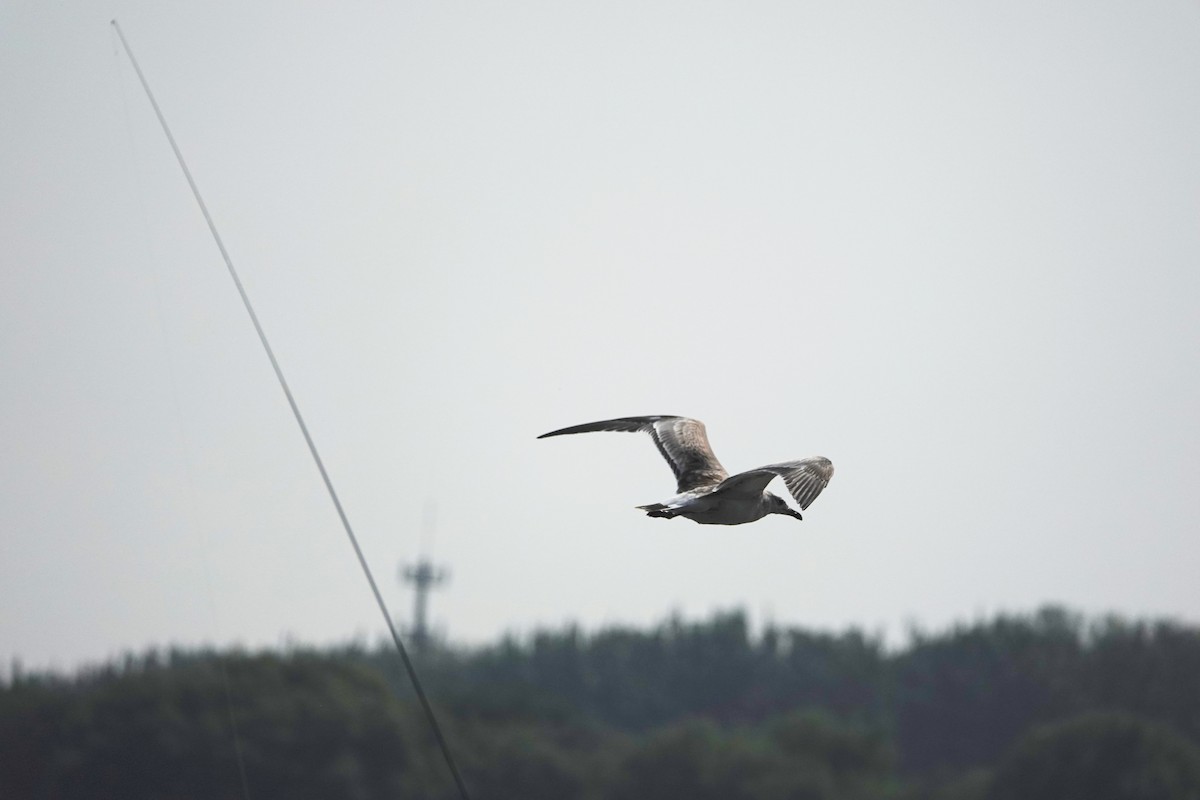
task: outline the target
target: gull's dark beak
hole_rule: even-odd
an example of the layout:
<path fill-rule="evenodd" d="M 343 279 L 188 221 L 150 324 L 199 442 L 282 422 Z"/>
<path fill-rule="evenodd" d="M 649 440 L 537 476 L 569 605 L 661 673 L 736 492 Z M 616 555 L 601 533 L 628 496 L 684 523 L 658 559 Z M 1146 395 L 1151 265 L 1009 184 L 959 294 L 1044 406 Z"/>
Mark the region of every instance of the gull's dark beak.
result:
<path fill-rule="evenodd" d="M 793 509 L 789 509 L 787 513 L 795 518 L 799 520 L 803 520 L 801 513 Z"/>

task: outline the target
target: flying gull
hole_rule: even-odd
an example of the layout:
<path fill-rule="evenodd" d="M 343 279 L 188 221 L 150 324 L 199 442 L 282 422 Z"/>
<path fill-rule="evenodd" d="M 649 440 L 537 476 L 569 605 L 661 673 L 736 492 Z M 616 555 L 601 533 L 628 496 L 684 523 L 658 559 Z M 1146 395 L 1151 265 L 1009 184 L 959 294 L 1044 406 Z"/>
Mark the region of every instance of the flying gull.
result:
<path fill-rule="evenodd" d="M 801 510 L 807 509 L 827 485 L 834 472 L 832 463 L 822 456 L 767 465 L 730 476 L 715 456 L 708 441 L 704 424 L 698 420 L 679 416 L 641 416 L 620 418 L 572 426 L 545 433 L 537 438 L 598 431 L 648 432 L 676 476 L 678 494 L 666 501 L 638 507 L 652 517 L 672 518 L 682 516 L 701 524 L 736 525 L 755 521 L 769 514 L 783 514 L 802 519 L 801 514 L 789 506 L 783 498 L 765 490 L 770 481 L 780 476 Z"/>

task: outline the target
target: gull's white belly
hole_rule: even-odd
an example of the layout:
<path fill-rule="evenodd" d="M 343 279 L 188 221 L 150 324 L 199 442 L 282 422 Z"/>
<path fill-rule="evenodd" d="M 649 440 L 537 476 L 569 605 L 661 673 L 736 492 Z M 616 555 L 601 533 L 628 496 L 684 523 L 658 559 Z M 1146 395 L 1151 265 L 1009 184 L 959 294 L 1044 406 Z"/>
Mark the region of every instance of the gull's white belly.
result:
<path fill-rule="evenodd" d="M 672 498 L 664 504 L 681 515 L 700 524 L 735 525 L 756 521 L 767 514 L 760 497 L 750 499 L 732 498 L 727 495 L 708 492 L 702 493 L 685 493 Z"/>

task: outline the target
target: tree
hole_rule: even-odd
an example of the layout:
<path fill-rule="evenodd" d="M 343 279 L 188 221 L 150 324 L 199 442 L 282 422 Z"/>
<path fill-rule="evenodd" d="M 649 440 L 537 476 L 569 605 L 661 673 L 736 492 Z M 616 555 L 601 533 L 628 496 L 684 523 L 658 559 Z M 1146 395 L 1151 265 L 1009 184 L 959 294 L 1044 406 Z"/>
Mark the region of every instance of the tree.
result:
<path fill-rule="evenodd" d="M 1083 700 L 1080 677 L 1084 656 L 1081 620 L 1059 609 L 1047 608 L 1030 617 L 999 617 L 984 626 L 960 627 L 938 638 L 918 638 L 909 651 L 897 659 L 895 710 L 902 763 L 909 772 L 970 768 L 989 764 L 1031 726 L 1079 711 Z"/>
<path fill-rule="evenodd" d="M 1125 714 L 1112 712 L 1095 712 L 1040 727 L 1027 734 L 1003 759 L 995 774 L 987 800 L 1195 800 L 1200 797 L 1200 749 L 1169 727 Z"/>

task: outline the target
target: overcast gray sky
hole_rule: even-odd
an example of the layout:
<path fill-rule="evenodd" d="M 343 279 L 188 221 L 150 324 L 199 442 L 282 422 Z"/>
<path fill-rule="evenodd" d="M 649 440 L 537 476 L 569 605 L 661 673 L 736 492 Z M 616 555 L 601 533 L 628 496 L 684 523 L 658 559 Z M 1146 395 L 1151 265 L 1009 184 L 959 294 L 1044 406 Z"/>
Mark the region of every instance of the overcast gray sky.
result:
<path fill-rule="evenodd" d="M 108 22 L 120 20 L 207 199 L 397 618 L 407 623 L 410 600 L 395 571 L 427 544 L 454 579 L 431 598 L 434 621 L 460 643 L 576 620 L 588 628 L 743 606 L 755 620 L 832 629 L 855 625 L 901 640 L 910 622 L 930 627 L 1059 601 L 1082 611 L 1200 619 L 1197 489 L 1200 461 L 1200 6 L 1193 2 L 864 2 L 172 3 L 0 1 L 0 234 L 4 243 L 0 317 L 0 661 L 62 667 L 156 644 L 328 642 L 379 635 L 383 624 L 289 411 L 185 183 Z M 674 481 L 646 436 L 605 434 L 535 441 L 549 429 L 612 416 L 665 413 L 699 416 L 730 471 L 817 454 L 833 459 L 838 474 L 801 523 L 783 516 L 732 529 L 645 518 L 632 507 L 670 496 Z M 429 505 L 436 507 L 436 533 L 421 533 Z"/>

